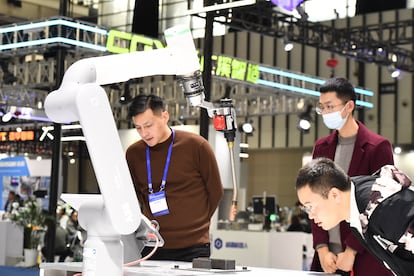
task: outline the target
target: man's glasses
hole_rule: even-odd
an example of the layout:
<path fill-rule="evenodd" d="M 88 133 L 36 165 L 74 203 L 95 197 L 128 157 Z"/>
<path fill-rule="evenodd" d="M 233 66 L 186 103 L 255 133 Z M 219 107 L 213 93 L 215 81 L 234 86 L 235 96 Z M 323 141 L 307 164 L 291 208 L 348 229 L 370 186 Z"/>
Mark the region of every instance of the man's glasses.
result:
<path fill-rule="evenodd" d="M 344 103 L 342 103 L 335 105 L 327 104 L 329 105 L 323 106 L 321 105 L 315 108 L 316 113 L 319 115 L 320 115 L 333 112 L 337 106 L 345 105 L 347 102 Z"/>
<path fill-rule="evenodd" d="M 317 205 L 313 206 L 309 206 L 301 205 L 299 208 L 304 212 L 308 214 L 309 214 L 314 211 L 314 207 Z"/>

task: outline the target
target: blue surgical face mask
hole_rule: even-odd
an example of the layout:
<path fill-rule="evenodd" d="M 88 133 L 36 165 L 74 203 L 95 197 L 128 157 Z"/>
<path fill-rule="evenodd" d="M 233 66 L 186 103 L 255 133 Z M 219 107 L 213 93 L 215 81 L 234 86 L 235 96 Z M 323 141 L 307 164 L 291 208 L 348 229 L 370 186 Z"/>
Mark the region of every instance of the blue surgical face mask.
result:
<path fill-rule="evenodd" d="M 330 129 L 334 129 L 339 130 L 343 127 L 346 122 L 348 118 L 349 114 L 344 118 L 342 118 L 341 114 L 345 108 L 347 106 L 345 105 L 341 111 L 338 111 L 330 113 L 324 114 L 322 115 L 324 124 Z"/>

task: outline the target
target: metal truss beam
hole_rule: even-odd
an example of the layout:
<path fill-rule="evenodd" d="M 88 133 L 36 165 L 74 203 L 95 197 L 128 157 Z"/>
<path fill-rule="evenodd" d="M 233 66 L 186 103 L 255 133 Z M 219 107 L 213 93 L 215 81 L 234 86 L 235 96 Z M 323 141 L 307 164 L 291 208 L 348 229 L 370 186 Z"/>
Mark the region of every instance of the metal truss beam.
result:
<path fill-rule="evenodd" d="M 414 72 L 414 54 L 412 50 L 413 38 L 414 19 L 355 27 L 345 28 L 335 28 L 326 24 L 306 21 L 274 10 L 274 5 L 269 2 L 260 2 L 254 5 L 222 11 L 216 13 L 215 21 L 224 24 L 235 30 L 249 31 L 258 33 L 264 35 L 281 38 L 285 37 L 295 42 L 325 50 L 363 62 L 374 63 L 381 65 L 393 65 L 402 70 L 410 72 Z M 398 47 L 402 45 L 408 45 L 411 47 Z"/>
<path fill-rule="evenodd" d="M 0 27 L 0 57 L 7 57 L 20 56 L 33 53 L 42 53 L 47 52 L 47 50 L 56 46 L 60 46 L 65 47 L 69 50 L 96 53 L 106 51 L 106 39 L 108 30 L 90 23 L 63 17 L 56 17 L 41 21 L 36 21 L 24 24 L 14 24 Z"/>
<path fill-rule="evenodd" d="M 54 57 L 54 46 L 62 46 L 68 48 L 65 58 L 65 69 L 76 60 L 93 55 L 106 54 L 101 50 L 106 44 L 107 30 L 80 22 L 57 17 L 48 20 L 29 24 L 12 25 L 0 28 L 0 79 L 6 80 L 0 90 L 0 106 L 22 106 L 38 108 L 37 103 L 43 102 L 48 92 L 52 90 L 56 83 L 56 61 Z M 297 102 L 317 98 L 315 88 L 322 80 L 273 68 L 267 68 L 229 57 L 217 57 L 214 64 L 215 72 L 213 79 L 214 91 L 212 99 L 217 101 L 224 97 L 230 97 L 237 100 L 236 108 L 239 116 L 256 116 L 297 113 L 302 111 L 297 106 Z M 231 15 L 227 14 L 227 20 L 231 19 L 229 26 L 236 29 L 252 31 L 277 37 L 289 35 L 292 40 L 331 50 L 334 45 L 339 49 L 351 40 L 343 38 L 335 44 L 342 33 L 325 25 L 304 22 L 260 5 L 244 9 L 236 8 Z M 176 91 L 178 86 L 174 80 L 168 78 L 157 82 L 132 86 L 132 94 L 138 94 L 142 89 L 148 93 L 158 93 L 167 99 L 169 111 L 175 120 L 198 120 L 198 110 L 188 107 L 181 91 Z M 116 121 L 127 125 L 123 118 L 126 118 L 126 107 L 119 104 L 119 97 L 124 89 L 114 89 L 106 86 Z M 247 74 L 245 68 L 257 68 L 257 74 Z M 360 102 L 363 103 L 369 95 L 361 94 Z M 44 41 L 55 38 L 63 38 L 58 42 Z M 218 14 L 229 13 L 226 9 Z M 82 46 L 75 47 L 75 42 Z M 244 78 L 249 75 L 249 82 Z M 124 43 L 120 40 L 113 43 Z"/>

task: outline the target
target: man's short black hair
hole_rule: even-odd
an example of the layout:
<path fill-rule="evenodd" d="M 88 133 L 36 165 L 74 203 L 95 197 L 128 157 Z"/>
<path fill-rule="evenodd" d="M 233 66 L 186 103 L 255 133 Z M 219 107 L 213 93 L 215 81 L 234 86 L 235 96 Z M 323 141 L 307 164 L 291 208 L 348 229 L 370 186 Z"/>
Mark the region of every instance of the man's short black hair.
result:
<path fill-rule="evenodd" d="M 327 197 L 329 191 L 334 187 L 342 191 L 345 191 L 350 189 L 351 180 L 347 174 L 333 161 L 331 159 L 322 157 L 323 158 L 314 159 L 308 163 L 300 169 L 296 181 L 296 191 L 308 185 L 312 191 L 321 195 L 325 198 Z"/>
<path fill-rule="evenodd" d="M 133 99 L 129 106 L 128 111 L 128 117 L 131 118 L 146 111 L 147 109 L 151 109 L 154 113 L 160 112 L 160 113 L 165 110 L 165 106 L 163 100 L 158 96 L 151 94 L 148 95 L 144 94 L 140 94 Z"/>
<path fill-rule="evenodd" d="M 332 92 L 336 92 L 338 98 L 342 100 L 344 102 L 350 101 L 351 100 L 355 102 L 357 98 L 356 95 L 353 85 L 347 79 L 339 77 L 335 77 L 327 80 L 326 81 L 319 89 L 320 93 Z"/>

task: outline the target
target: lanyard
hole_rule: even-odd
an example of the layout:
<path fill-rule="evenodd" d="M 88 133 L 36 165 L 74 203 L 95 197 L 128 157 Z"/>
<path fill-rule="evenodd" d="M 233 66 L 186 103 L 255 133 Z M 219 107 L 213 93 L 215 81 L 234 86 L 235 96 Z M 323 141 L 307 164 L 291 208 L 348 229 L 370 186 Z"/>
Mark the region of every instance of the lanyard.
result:
<path fill-rule="evenodd" d="M 160 191 L 164 190 L 170 162 L 172 150 L 173 145 L 175 136 L 175 131 L 171 128 L 172 134 L 172 140 L 169 146 L 168 150 L 167 157 L 161 184 L 160 187 Z M 147 144 L 146 151 L 146 157 L 147 169 L 148 185 L 149 193 L 152 194 L 153 192 L 152 178 L 151 171 L 150 153 L 150 149 L 148 145 Z"/>

